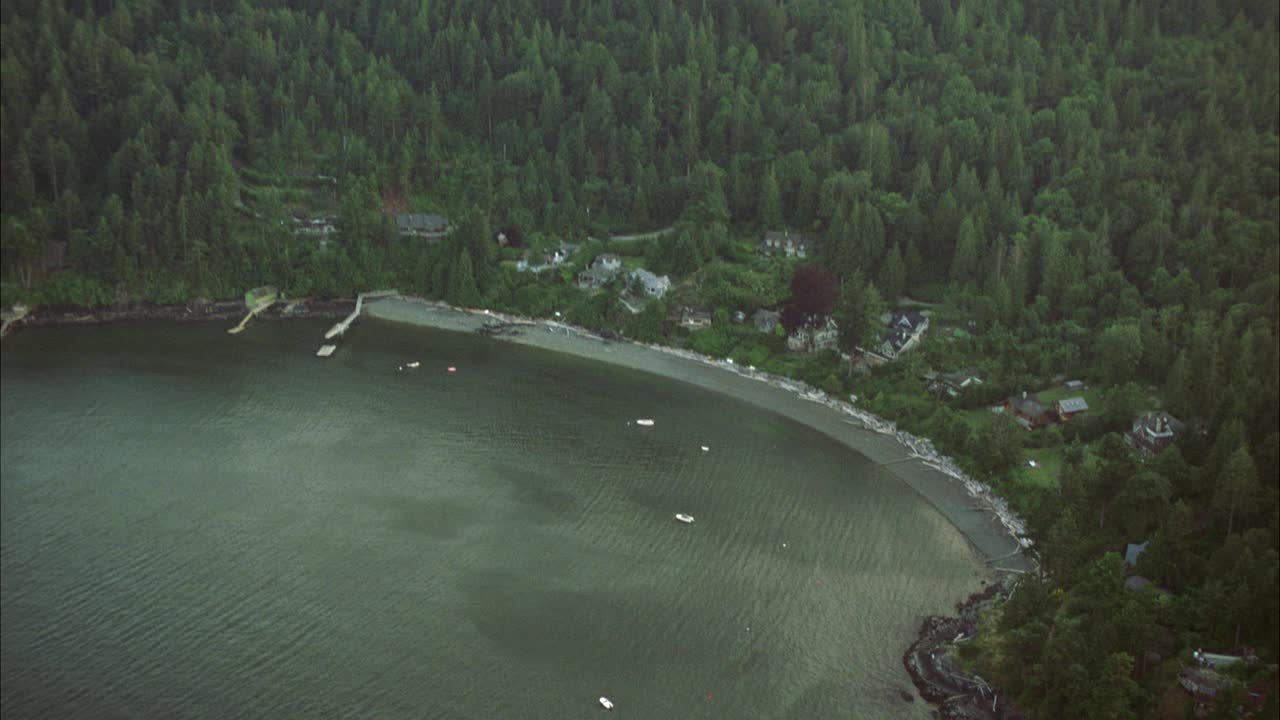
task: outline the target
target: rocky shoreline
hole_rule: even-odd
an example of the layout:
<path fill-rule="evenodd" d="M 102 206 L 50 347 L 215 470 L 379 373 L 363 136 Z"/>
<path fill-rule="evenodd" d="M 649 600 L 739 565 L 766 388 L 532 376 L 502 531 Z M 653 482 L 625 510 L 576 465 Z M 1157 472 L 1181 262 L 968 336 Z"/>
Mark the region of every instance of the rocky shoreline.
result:
<path fill-rule="evenodd" d="M 951 617 L 929 616 L 922 622 L 918 638 L 903 655 L 903 663 L 921 697 L 938 708 L 938 716 L 943 720 L 1014 720 L 1023 716 L 1013 704 L 979 677 L 967 675 L 959 669 L 950 656 L 955 644 L 972 638 L 977 631 L 981 612 L 1012 593 L 1003 584 L 996 581 L 957 605 L 957 615 Z"/>
<path fill-rule="evenodd" d="M 158 305 L 147 303 L 131 303 L 127 305 L 96 308 L 42 306 L 32 309 L 10 326 L 10 332 L 24 326 L 33 327 L 98 324 L 124 321 L 159 320 L 178 322 L 240 321 L 248 311 L 242 301 L 194 302 L 175 305 Z M 278 302 L 257 315 L 258 320 L 276 320 L 306 318 L 342 318 L 355 307 L 355 299 L 330 299 L 322 300 L 300 299 Z"/>

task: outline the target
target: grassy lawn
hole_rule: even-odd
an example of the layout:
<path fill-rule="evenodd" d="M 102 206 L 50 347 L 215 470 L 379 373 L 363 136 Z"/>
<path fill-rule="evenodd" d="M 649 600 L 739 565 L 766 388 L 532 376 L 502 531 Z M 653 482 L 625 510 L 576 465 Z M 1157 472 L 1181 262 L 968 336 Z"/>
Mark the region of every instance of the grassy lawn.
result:
<path fill-rule="evenodd" d="M 1058 476 L 1063 460 L 1061 446 L 1052 448 L 1024 449 L 1022 466 L 1018 469 L 1018 478 L 1033 485 L 1052 488 L 1057 486 Z M 1030 467 L 1027 461 L 1035 461 L 1036 467 Z"/>

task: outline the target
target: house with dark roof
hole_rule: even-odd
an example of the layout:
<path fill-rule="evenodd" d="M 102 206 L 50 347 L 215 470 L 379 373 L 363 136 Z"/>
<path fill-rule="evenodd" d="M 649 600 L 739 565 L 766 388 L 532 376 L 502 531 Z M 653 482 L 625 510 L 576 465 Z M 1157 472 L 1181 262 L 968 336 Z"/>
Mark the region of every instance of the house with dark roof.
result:
<path fill-rule="evenodd" d="M 896 361 L 903 354 L 917 346 L 929 326 L 929 319 L 919 313 L 908 312 L 889 315 L 888 331 L 880 337 L 879 342 L 872 348 L 865 351 L 879 361 Z"/>
<path fill-rule="evenodd" d="M 1135 419 L 1127 436 L 1128 442 L 1142 453 L 1157 454 L 1175 442 L 1185 430 L 1184 424 L 1164 411 L 1152 411 L 1144 414 Z"/>
<path fill-rule="evenodd" d="M 790 258 L 797 258 L 802 259 L 806 258 L 810 251 L 808 239 L 803 234 L 784 231 L 767 231 L 760 245 L 760 252 L 765 255 L 778 255 Z"/>
<path fill-rule="evenodd" d="M 1056 418 L 1053 410 L 1043 404 L 1036 395 L 1023 391 L 1019 394 L 1005 400 L 1004 407 L 1005 411 L 1011 415 L 1016 422 L 1028 429 L 1033 429 L 1053 424 Z"/>
<path fill-rule="evenodd" d="M 1063 398 L 1055 403 L 1055 410 L 1060 420 L 1065 422 L 1078 415 L 1088 411 L 1088 405 L 1083 397 Z"/>

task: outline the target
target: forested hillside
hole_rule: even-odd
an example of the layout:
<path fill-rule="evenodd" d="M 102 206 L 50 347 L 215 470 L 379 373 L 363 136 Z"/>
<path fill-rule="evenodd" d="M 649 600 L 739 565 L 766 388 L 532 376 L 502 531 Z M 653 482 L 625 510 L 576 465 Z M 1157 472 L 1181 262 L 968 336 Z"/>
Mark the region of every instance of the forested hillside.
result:
<path fill-rule="evenodd" d="M 1062 470 L 1051 487 L 1026 488 L 1011 481 L 1024 440 L 997 424 L 971 429 L 960 408 L 906 395 L 907 369 L 873 376 L 873 408 L 929 435 L 1010 492 L 1030 519 L 1046 578 L 1028 580 L 1000 620 L 1002 644 L 979 659 L 1034 717 L 1129 717 L 1155 714 L 1172 677 L 1152 653 L 1251 644 L 1271 663 L 1280 651 L 1280 500 L 1280 241 L 1280 3 L 1228 1 L 776 0 L 502 0 L 480 3 L 416 0 L 273 2 L 7 0 L 0 11 L 3 259 L 7 299 L 80 306 L 238 296 L 248 287 L 272 282 L 292 296 L 333 295 L 388 285 L 468 304 L 534 313 L 581 302 L 573 317 L 623 325 L 617 303 L 580 301 L 564 282 L 512 272 L 494 238 L 499 229 L 525 248 L 674 225 L 642 252 L 648 267 L 695 280 L 707 303 L 749 311 L 778 302 L 786 280 L 729 266 L 763 230 L 787 228 L 816 236 L 819 261 L 839 280 L 846 347 L 870 333 L 868 317 L 901 295 L 946 302 L 972 320 L 973 338 L 927 352 L 933 362 L 982 362 L 1004 393 L 1061 374 L 1080 374 L 1108 389 L 1108 416 L 1064 439 Z M 1156 403 L 1193 428 L 1174 448 L 1144 463 L 1114 433 Z M 437 245 L 398 240 L 389 213 L 404 210 L 448 214 L 458 230 Z M 1170 595 L 1126 594 L 1118 548 L 1150 538 L 1140 570 Z M 294 232 L 291 211 L 337 217 L 334 243 Z M 859 386 L 825 370 L 816 377 L 843 392 Z"/>

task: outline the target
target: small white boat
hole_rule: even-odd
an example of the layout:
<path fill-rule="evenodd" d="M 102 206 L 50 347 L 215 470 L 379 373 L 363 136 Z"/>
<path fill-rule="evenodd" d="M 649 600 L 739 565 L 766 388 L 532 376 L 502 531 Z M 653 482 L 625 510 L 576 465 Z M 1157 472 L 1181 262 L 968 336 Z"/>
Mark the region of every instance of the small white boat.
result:
<path fill-rule="evenodd" d="M 607 710 L 611 710 L 614 708 L 614 704 L 607 697 L 601 696 L 598 701 L 602 708 Z"/>
<path fill-rule="evenodd" d="M 639 419 L 635 421 L 637 425 L 649 427 L 654 425 L 654 420 L 650 419 Z"/>
<path fill-rule="evenodd" d="M 406 367 L 411 368 L 416 368 L 420 367 L 420 362 L 418 361 L 414 361 L 412 362 L 408 363 L 404 366 Z"/>
<path fill-rule="evenodd" d="M 700 446 L 702 451 L 704 452 L 708 452 L 709 451 L 709 447 L 704 445 L 702 446 Z"/>
<path fill-rule="evenodd" d="M 681 513 L 677 513 L 674 518 L 681 522 L 686 524 L 690 524 L 694 522 L 695 518 L 689 514 Z"/>

